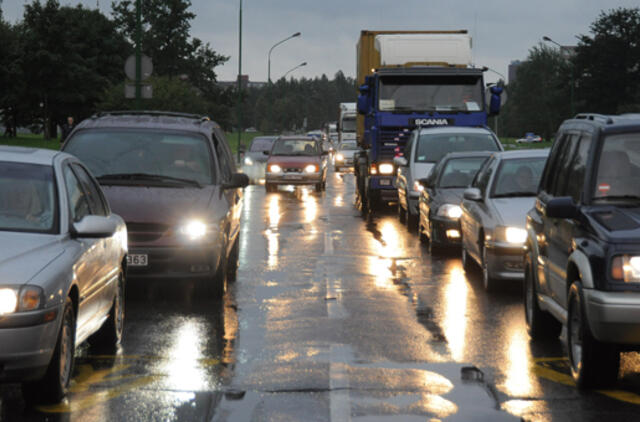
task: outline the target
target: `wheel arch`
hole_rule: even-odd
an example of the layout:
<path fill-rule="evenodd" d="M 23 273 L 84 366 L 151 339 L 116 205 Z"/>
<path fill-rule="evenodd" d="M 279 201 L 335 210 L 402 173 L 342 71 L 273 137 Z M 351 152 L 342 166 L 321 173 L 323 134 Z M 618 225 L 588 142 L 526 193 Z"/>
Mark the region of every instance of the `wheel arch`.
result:
<path fill-rule="evenodd" d="M 592 272 L 588 257 L 580 250 L 576 250 L 571 253 L 568 260 L 566 272 L 567 276 L 567 298 L 571 283 L 576 280 L 580 280 L 584 288 L 594 288 L 594 284 Z"/>

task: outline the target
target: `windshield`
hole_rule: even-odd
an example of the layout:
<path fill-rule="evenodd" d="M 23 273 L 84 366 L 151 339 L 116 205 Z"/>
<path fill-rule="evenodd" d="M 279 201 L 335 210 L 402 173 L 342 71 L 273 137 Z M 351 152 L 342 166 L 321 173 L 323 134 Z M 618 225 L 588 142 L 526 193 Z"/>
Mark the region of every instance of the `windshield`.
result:
<path fill-rule="evenodd" d="M 344 117 L 342 121 L 342 131 L 345 132 L 355 132 L 356 130 L 356 121 L 355 117 Z"/>
<path fill-rule="evenodd" d="M 386 76 L 380 78 L 380 88 L 379 109 L 383 111 L 405 110 L 410 111 L 481 111 L 483 106 L 482 97 L 482 78 L 477 76 Z"/>
<path fill-rule="evenodd" d="M 604 140 L 602 151 L 600 155 L 594 195 L 594 200 L 601 199 L 632 200 L 636 202 L 640 197 L 640 133 L 620 134 L 607 136 Z"/>
<path fill-rule="evenodd" d="M 80 131 L 67 144 L 64 151 L 76 156 L 85 163 L 97 178 L 110 175 L 135 174 L 153 175 L 188 180 L 203 184 L 213 184 L 211 155 L 206 138 L 196 135 L 150 131 L 102 130 L 100 131 Z"/>
<path fill-rule="evenodd" d="M 434 134 L 422 133 L 419 138 L 414 161 L 420 163 L 434 163 L 438 161 L 446 154 L 452 152 L 485 151 L 499 151 L 498 141 L 492 134 L 486 133 L 442 133 Z"/>
<path fill-rule="evenodd" d="M 253 139 L 250 149 L 251 152 L 257 152 L 270 151 L 276 138 L 268 137 L 257 137 Z"/>
<path fill-rule="evenodd" d="M 2 162 L 0 166 L 0 230 L 11 231 L 22 231 L 46 233 L 52 233 L 57 230 L 56 221 L 57 205 L 54 180 L 52 167 L 48 166 L 30 164 Z"/>
<path fill-rule="evenodd" d="M 502 161 L 493 182 L 493 188 L 492 197 L 507 197 L 534 196 L 537 194 L 538 186 L 546 161 L 546 157 L 528 157 L 530 158 L 507 159 Z"/>
<path fill-rule="evenodd" d="M 470 185 L 481 166 L 486 161 L 487 157 L 475 157 L 473 158 L 457 158 L 448 160 L 441 174 L 438 187 L 443 188 L 463 188 Z"/>
<path fill-rule="evenodd" d="M 357 150 L 358 148 L 356 143 L 354 142 L 343 142 L 340 146 L 340 150 Z"/>
<path fill-rule="evenodd" d="M 281 139 L 276 141 L 271 152 L 271 155 L 304 156 L 310 156 L 319 155 L 318 142 L 314 140 L 290 139 Z"/>

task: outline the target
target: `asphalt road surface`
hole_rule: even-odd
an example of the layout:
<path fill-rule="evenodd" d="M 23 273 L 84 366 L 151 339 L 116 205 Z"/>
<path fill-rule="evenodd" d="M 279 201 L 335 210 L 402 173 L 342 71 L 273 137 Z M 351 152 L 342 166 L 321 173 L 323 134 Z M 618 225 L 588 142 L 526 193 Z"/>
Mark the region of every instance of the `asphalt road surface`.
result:
<path fill-rule="evenodd" d="M 640 421 L 640 358 L 635 352 L 623 355 L 620 378 L 615 390 L 579 392 L 571 381 L 561 339 L 543 344 L 531 344 L 525 330 L 520 285 L 506 286 L 505 291 L 490 295 L 482 290 L 479 271 L 464 273 L 457 253 L 435 256 L 401 225 L 391 209 L 367 220 L 354 205 L 354 176 L 330 173 L 325 194 L 302 188 L 283 188 L 277 193 L 266 194 L 262 185 L 246 188 L 238 276 L 219 303 L 203 298 L 197 285 L 179 280 L 159 283 L 130 281 L 127 287 L 125 338 L 117 355 L 102 355 L 85 346 L 78 351 L 71 393 L 63 403 L 52 406 L 37 405 L 15 385 L 0 386 L 0 421 L 387 421 L 519 421 Z"/>

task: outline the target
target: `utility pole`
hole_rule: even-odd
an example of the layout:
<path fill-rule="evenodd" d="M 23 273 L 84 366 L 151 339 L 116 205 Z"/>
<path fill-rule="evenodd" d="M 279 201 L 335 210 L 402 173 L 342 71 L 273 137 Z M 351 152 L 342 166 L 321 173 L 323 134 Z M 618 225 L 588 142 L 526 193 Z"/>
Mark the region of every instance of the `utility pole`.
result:
<path fill-rule="evenodd" d="M 141 81 L 142 77 L 141 66 L 141 48 L 142 22 L 141 15 L 141 0 L 136 0 L 136 48 L 135 52 L 136 56 L 135 93 L 135 99 L 136 109 L 141 110 L 142 107 L 141 102 Z"/>
<path fill-rule="evenodd" d="M 239 53 L 238 60 L 239 66 L 237 82 L 238 97 L 237 100 L 237 120 L 238 138 L 237 161 L 240 162 L 242 142 L 241 136 L 242 128 L 242 60 L 242 0 L 240 0 L 239 17 Z"/>

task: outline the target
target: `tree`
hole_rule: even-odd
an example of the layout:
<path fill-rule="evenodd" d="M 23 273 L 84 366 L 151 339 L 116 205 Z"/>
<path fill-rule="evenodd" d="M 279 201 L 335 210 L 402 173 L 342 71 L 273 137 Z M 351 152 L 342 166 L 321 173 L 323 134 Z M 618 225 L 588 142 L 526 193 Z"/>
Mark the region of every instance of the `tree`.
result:
<path fill-rule="evenodd" d="M 640 112 L 640 8 L 618 8 L 607 12 L 603 11 L 590 27 L 591 36 L 581 35 L 574 61 L 577 91 L 581 110 L 609 114 L 631 111 Z"/>
<path fill-rule="evenodd" d="M 6 127 L 5 133 L 9 136 L 15 136 L 15 128 L 19 121 L 19 114 L 18 109 L 20 94 L 23 89 L 22 77 L 21 79 L 22 69 L 20 38 L 18 28 L 4 21 L 1 9 L 0 12 L 0 48 L 0 55 L 3 59 L 0 63 L 0 118 Z"/>

